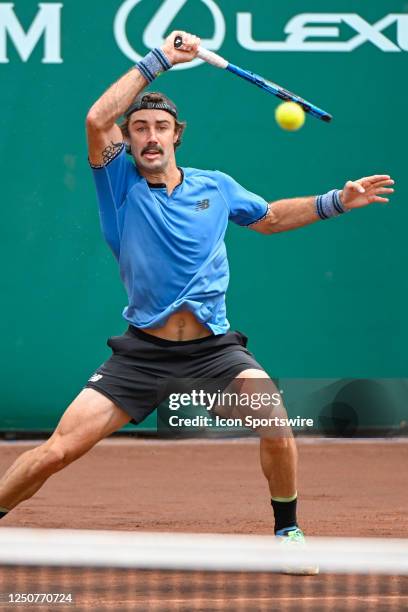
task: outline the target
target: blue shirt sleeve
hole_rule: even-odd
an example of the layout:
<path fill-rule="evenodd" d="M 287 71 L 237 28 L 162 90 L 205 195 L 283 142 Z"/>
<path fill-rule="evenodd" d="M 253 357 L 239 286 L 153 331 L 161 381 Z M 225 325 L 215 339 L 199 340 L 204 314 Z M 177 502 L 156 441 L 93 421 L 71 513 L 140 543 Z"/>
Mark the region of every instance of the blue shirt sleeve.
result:
<path fill-rule="evenodd" d="M 241 226 L 248 226 L 266 216 L 268 209 L 268 203 L 261 197 L 247 190 L 229 176 L 221 172 L 217 172 L 218 187 L 226 202 L 229 208 L 229 219 Z"/>
<path fill-rule="evenodd" d="M 114 158 L 110 160 L 107 164 L 99 166 L 91 166 L 96 187 L 99 206 L 99 212 L 101 227 L 104 237 L 117 259 L 119 259 L 120 251 L 120 232 L 118 218 L 118 212 L 125 200 L 128 192 L 130 182 L 130 178 L 135 171 L 134 165 L 127 157 L 123 142 L 121 147 Z"/>

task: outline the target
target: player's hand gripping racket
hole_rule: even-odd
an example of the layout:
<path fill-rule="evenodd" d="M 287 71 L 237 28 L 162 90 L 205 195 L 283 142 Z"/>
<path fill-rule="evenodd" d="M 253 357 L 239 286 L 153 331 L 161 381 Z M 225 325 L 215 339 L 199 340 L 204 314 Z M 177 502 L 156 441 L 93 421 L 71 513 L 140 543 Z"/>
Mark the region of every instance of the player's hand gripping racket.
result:
<path fill-rule="evenodd" d="M 272 82 L 268 81 L 262 77 L 256 74 L 230 63 L 220 55 L 199 46 L 197 56 L 206 62 L 216 67 L 225 69 L 259 87 L 263 90 L 283 100 L 295 102 L 299 104 L 305 112 L 323 121 L 328 122 L 332 121 L 332 115 L 314 105 L 293 93 Z M 182 36 L 176 36 L 174 44 L 175 48 L 179 48 L 183 45 Z"/>

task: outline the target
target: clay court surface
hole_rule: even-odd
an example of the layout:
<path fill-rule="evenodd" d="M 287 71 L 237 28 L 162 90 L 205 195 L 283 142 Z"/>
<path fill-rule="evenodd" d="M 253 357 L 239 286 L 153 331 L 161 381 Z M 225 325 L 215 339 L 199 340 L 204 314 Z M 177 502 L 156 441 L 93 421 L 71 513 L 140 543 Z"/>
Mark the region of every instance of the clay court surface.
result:
<path fill-rule="evenodd" d="M 257 440 L 206 441 L 202 440 L 176 442 L 129 438 L 115 438 L 102 442 L 84 457 L 50 479 L 34 498 L 23 504 L 2 521 L 2 527 L 27 527 L 219 533 L 271 534 L 273 523 L 267 487 L 259 467 Z M 408 440 L 360 441 L 315 441 L 299 440 L 299 520 L 308 535 L 408 538 Z M 250 594 L 224 602 L 208 588 L 197 608 L 178 594 L 165 593 L 156 600 L 128 598 L 125 593 L 108 602 L 103 596 L 84 598 L 80 607 L 72 605 L 65 609 L 84 609 L 191 610 L 408 610 L 408 578 L 402 578 L 390 585 L 390 592 L 370 599 L 357 592 L 362 582 L 355 582 L 354 596 L 339 582 L 333 579 L 331 599 L 325 593 L 327 577 L 286 577 L 278 590 L 264 587 L 256 596 Z M 4 442 L 0 444 L 0 472 L 4 471 L 19 454 L 39 443 Z M 311 584 L 315 585 L 313 593 L 308 595 L 301 592 Z M 404 595 L 394 593 L 393 588 L 403 584 Z"/>
<path fill-rule="evenodd" d="M 52 477 L 34 497 L 17 508 L 1 524 L 5 526 L 62 528 L 271 534 L 273 524 L 267 486 L 258 463 L 258 445 L 255 440 L 233 441 L 163 441 L 129 438 L 114 438 L 100 443 L 85 456 Z M 304 530 L 311 535 L 343 536 L 408 537 L 408 440 L 393 441 L 331 441 L 321 442 L 299 441 L 299 520 Z M 19 454 L 39 443 L 0 443 L 0 474 L 4 471 Z"/>

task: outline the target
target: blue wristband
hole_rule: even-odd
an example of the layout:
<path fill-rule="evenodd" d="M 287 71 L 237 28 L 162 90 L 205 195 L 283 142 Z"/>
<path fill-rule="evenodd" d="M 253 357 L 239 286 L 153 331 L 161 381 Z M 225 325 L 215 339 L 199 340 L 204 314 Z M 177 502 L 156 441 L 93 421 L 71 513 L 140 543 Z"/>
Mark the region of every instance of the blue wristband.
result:
<path fill-rule="evenodd" d="M 323 220 L 340 215 L 349 211 L 344 208 L 340 200 L 339 193 L 340 190 L 332 190 L 327 193 L 316 197 L 316 203 L 315 201 L 317 215 Z"/>
<path fill-rule="evenodd" d="M 172 65 L 163 51 L 159 48 L 155 48 L 136 64 L 136 68 L 140 71 L 144 78 L 150 83 L 161 73 L 166 71 L 172 68 Z"/>

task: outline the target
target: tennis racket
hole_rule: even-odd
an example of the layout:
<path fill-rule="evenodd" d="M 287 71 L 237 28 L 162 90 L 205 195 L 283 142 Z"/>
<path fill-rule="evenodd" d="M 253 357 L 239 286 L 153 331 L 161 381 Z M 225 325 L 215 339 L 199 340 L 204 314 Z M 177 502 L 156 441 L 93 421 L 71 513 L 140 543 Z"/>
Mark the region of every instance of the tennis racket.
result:
<path fill-rule="evenodd" d="M 272 82 L 265 79 L 261 76 L 235 65 L 230 63 L 223 57 L 213 52 L 199 46 L 198 51 L 198 57 L 204 61 L 218 68 L 225 69 L 243 79 L 267 92 L 285 101 L 290 101 L 295 102 L 301 106 L 305 112 L 323 121 L 328 122 L 332 121 L 332 115 L 284 88 Z M 175 48 L 179 48 L 183 45 L 182 36 L 176 36 L 174 44 Z"/>

